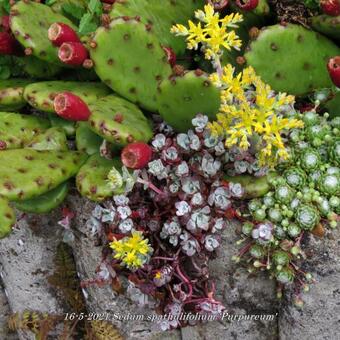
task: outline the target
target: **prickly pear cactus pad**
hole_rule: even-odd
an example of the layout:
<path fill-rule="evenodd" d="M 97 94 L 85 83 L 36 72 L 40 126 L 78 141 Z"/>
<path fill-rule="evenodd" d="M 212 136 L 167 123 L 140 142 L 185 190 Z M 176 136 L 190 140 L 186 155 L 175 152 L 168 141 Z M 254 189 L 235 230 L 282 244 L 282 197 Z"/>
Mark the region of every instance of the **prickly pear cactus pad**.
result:
<path fill-rule="evenodd" d="M 102 83 L 88 82 L 79 82 L 57 81 L 50 81 L 46 82 L 33 83 L 26 87 L 24 92 L 24 96 L 28 103 L 35 108 L 43 111 L 52 113 L 55 112 L 53 104 L 53 101 L 57 94 L 63 92 L 71 92 L 81 98 L 84 102 L 89 103 L 94 102 L 98 99 L 107 95 L 111 92 L 109 88 Z"/>
<path fill-rule="evenodd" d="M 45 61 L 61 65 L 61 63 L 58 58 L 58 49 L 52 45 L 48 38 L 48 30 L 51 25 L 56 22 L 61 22 L 66 24 L 75 29 L 73 23 L 68 19 L 62 15 L 53 11 L 49 6 L 29 0 L 27 1 L 20 1 L 11 7 L 11 29 L 17 40 L 23 45 L 27 52 L 26 53 L 33 55 L 36 57 Z"/>
<path fill-rule="evenodd" d="M 258 37 L 250 43 L 248 50 L 245 54 L 247 64 L 253 66 L 258 75 L 266 82 L 270 84 L 274 90 L 278 91 L 287 92 L 296 95 L 303 95 L 316 89 L 330 87 L 332 84 L 326 69 L 325 64 L 330 57 L 340 54 L 340 50 L 336 45 L 326 38 L 314 32 L 297 25 L 289 24 L 287 25 L 275 25 L 263 29 Z"/>
<path fill-rule="evenodd" d="M 52 127 L 60 128 L 65 132 L 68 137 L 71 137 L 75 135 L 76 131 L 76 123 L 73 121 L 66 120 L 58 116 L 54 113 L 48 113 L 48 118 Z"/>
<path fill-rule="evenodd" d="M 97 30 L 91 43 L 90 54 L 94 62 L 94 67 L 96 72 L 102 81 L 120 95 L 146 109 L 152 111 L 157 111 L 157 87 L 160 81 L 168 78 L 172 72 L 165 53 L 153 31 L 152 26 L 144 24 L 137 19 L 119 18 L 113 20 L 108 27 L 102 27 Z"/>
<path fill-rule="evenodd" d="M 95 153 L 99 150 L 101 145 L 103 142 L 103 138 L 98 135 L 91 130 L 87 122 L 78 122 L 76 130 L 76 142 L 77 150 L 84 152 L 85 152 L 90 155 L 94 154 Z"/>
<path fill-rule="evenodd" d="M 192 125 L 191 121 L 199 113 L 206 115 L 211 119 L 214 120 L 219 109 L 220 105 L 220 91 L 211 82 L 207 74 L 199 70 L 188 72 L 180 76 L 173 76 L 163 81 L 162 82 L 159 87 L 158 104 L 158 110 L 163 119 L 174 128 L 178 131 L 187 131 Z"/>
<path fill-rule="evenodd" d="M 118 194 L 122 192 L 121 188 L 122 184 L 114 187 L 110 183 L 108 179 L 109 172 L 114 168 L 119 172 L 121 171 L 121 164 L 118 158 L 111 160 L 105 159 L 98 153 L 91 156 L 88 160 L 82 167 L 77 175 L 76 180 L 77 187 L 82 196 L 86 197 L 93 201 L 102 201 L 110 197 L 114 194 Z"/>
<path fill-rule="evenodd" d="M 335 16 L 322 15 L 318 16 L 315 16 L 310 19 L 310 23 L 313 29 L 325 35 L 338 41 L 340 41 L 340 16 Z"/>
<path fill-rule="evenodd" d="M 47 213 L 51 211 L 60 205 L 64 200 L 68 194 L 69 184 L 68 182 L 64 182 L 55 188 L 41 195 L 31 199 L 20 201 L 14 203 L 15 207 L 21 211 L 26 212 L 39 214 L 43 213 Z"/>
<path fill-rule="evenodd" d="M 27 85 L 31 83 L 31 81 L 26 79 L 12 79 L 8 80 L 0 80 L 0 111 L 14 111 L 19 109 L 26 105 L 26 101 L 23 96 L 24 89 Z"/>
<path fill-rule="evenodd" d="M 40 59 L 39 59 L 32 55 L 18 58 L 17 57 L 16 62 L 22 69 L 25 75 L 32 78 L 37 79 L 49 79 L 55 76 L 60 73 L 63 68 L 60 66 L 55 64 L 49 63 Z"/>
<path fill-rule="evenodd" d="M 39 118 L 35 116 L 29 115 L 25 115 L 17 113 L 4 112 L 0 112 L 0 141 L 2 146 L 1 149 L 12 149 L 21 148 L 25 145 L 32 141 L 37 135 L 43 132 L 50 127 L 50 123 L 47 119 Z"/>
<path fill-rule="evenodd" d="M 106 140 L 119 146 L 123 146 L 134 141 L 141 141 L 148 142 L 152 136 L 152 131 L 149 123 L 147 119 L 137 106 L 123 99 L 113 95 L 111 95 L 101 99 L 90 105 L 91 115 L 89 119 L 89 126 L 95 133 L 101 136 Z"/>
<path fill-rule="evenodd" d="M 1 239 L 5 237 L 9 234 L 10 234 L 12 230 L 12 226 L 14 225 L 15 221 L 15 214 L 13 210 L 6 199 L 0 196 L 0 239 Z"/>
<path fill-rule="evenodd" d="M 67 140 L 65 132 L 60 128 L 50 128 L 44 132 L 40 133 L 29 142 L 25 147 L 30 148 L 37 150 L 50 150 L 67 151 L 68 149 Z"/>
<path fill-rule="evenodd" d="M 48 151 L 41 151 L 30 149 L 19 149 L 17 150 L 6 150 L 0 152 L 0 195 L 10 200 L 27 200 L 43 194 L 53 189 L 76 174 L 88 156 L 78 152 Z"/>
<path fill-rule="evenodd" d="M 134 17 L 139 16 L 142 23 L 152 25 L 154 33 L 156 34 L 162 45 L 170 47 L 174 50 L 176 54 L 183 54 L 185 50 L 185 43 L 182 39 L 171 34 L 170 29 L 174 22 L 181 24 L 185 23 L 192 17 L 195 10 L 203 7 L 204 1 L 202 0 L 165 0 L 161 1 L 157 0 L 128 0 L 123 2 L 116 2 L 110 14 L 111 18 L 123 17 L 121 16 Z"/>

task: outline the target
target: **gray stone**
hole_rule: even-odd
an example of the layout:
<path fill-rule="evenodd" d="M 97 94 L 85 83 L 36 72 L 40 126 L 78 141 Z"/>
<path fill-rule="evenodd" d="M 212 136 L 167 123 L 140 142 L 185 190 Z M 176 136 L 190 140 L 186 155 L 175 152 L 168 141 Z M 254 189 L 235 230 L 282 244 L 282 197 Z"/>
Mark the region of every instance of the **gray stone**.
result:
<path fill-rule="evenodd" d="M 229 315 L 236 317 L 248 315 L 268 315 L 268 321 L 252 320 L 228 320 L 228 319 L 201 324 L 194 327 L 188 327 L 182 330 L 183 339 L 236 339 L 249 340 L 260 339 L 273 340 L 278 338 L 278 308 L 275 291 L 275 283 L 271 281 L 264 275 L 253 277 L 249 276 L 245 270 L 231 260 L 232 256 L 237 253 L 237 249 L 236 242 L 238 239 L 236 232 L 237 228 L 237 223 L 232 223 L 223 233 L 222 243 L 219 249 L 217 258 L 210 263 L 210 271 L 216 283 L 216 293 L 217 300 L 222 301 Z"/>
<path fill-rule="evenodd" d="M 152 310 L 139 308 L 124 296 L 115 294 L 110 286 L 105 286 L 101 288 L 95 286 L 91 286 L 85 289 L 86 302 L 88 309 L 88 313 L 97 313 L 103 315 L 109 315 L 112 322 L 121 332 L 125 339 L 134 340 L 140 339 L 155 340 L 161 339 L 168 340 L 180 340 L 180 332 L 177 330 L 165 333 L 155 329 L 155 325 L 147 321 L 130 320 L 124 321 L 119 320 L 113 315 L 116 314 L 127 317 L 138 314 L 143 315 L 153 314 Z M 102 247 L 96 247 L 94 239 L 89 236 L 85 226 L 86 222 L 89 218 L 90 214 L 94 207 L 94 203 L 75 197 L 69 200 L 72 207 L 72 211 L 76 212 L 76 219 L 74 226 L 80 234 L 76 234 L 76 239 L 73 246 L 74 253 L 80 278 L 83 280 L 94 278 L 96 268 L 99 264 L 102 257 L 101 251 Z"/>
<path fill-rule="evenodd" d="M 303 270 L 312 273 L 316 282 L 310 286 L 310 291 L 303 294 L 302 298 L 305 303 L 302 309 L 298 309 L 291 304 L 293 297 L 292 291 L 288 292 L 288 299 L 283 304 L 279 319 L 280 339 L 285 340 L 302 340 L 307 339 L 330 340 L 338 340 L 340 337 L 340 228 L 327 233 L 325 237 L 321 239 L 310 236 L 308 242 L 308 248 L 313 250 L 307 253 L 307 260 Z"/>
<path fill-rule="evenodd" d="M 28 310 L 58 314 L 64 314 L 63 307 L 56 296 L 54 291 L 48 283 L 46 278 L 53 273 L 53 259 L 57 245 L 60 241 L 60 231 L 56 221 L 58 220 L 55 214 L 44 216 L 36 216 L 32 215 L 28 218 L 20 219 L 17 223 L 11 235 L 0 241 L 0 251 L 1 275 L 6 291 L 11 311 L 14 313 Z M 19 339 L 34 339 L 34 335 L 20 332 Z"/>
<path fill-rule="evenodd" d="M 0 282 L 0 339 L 11 340 L 17 340 L 18 338 L 17 334 L 9 332 L 9 330 L 7 324 L 8 317 L 12 314 L 11 313 L 6 295 L 1 279 Z"/>

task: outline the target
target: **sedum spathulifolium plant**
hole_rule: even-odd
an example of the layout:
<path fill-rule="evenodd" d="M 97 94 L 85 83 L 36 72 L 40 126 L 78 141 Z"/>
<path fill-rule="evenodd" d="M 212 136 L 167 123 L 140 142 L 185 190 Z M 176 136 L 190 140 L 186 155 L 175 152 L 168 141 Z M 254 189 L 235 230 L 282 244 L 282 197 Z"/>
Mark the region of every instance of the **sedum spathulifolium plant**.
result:
<path fill-rule="evenodd" d="M 229 50 L 233 48 L 237 49 L 241 48 L 241 41 L 233 29 L 242 21 L 242 16 L 236 13 L 225 16 L 221 19 L 219 13 L 215 13 L 213 6 L 208 4 L 204 7 L 204 11 L 200 10 L 195 13 L 198 24 L 189 21 L 189 27 L 182 25 L 173 25 L 172 32 L 177 35 L 186 37 L 188 49 L 201 49 L 207 59 L 211 61 L 217 72 L 210 75 L 212 81 L 221 91 L 221 107 L 215 121 L 208 124 L 214 135 L 223 137 L 227 147 L 236 146 L 244 152 L 250 150 L 256 154 L 257 160 L 262 167 L 268 166 L 272 167 L 280 161 L 288 158 L 289 156 L 284 144 L 284 136 L 290 129 L 303 127 L 303 121 L 290 117 L 294 111 L 294 97 L 281 93 L 277 94 L 256 75 L 252 67 L 245 68 L 242 73 L 236 74 L 234 68 L 229 64 L 223 67 L 221 63 L 221 57 L 224 49 Z"/>
<path fill-rule="evenodd" d="M 126 173 L 120 174 L 114 170 L 108 176 L 108 183 L 129 183 L 124 193 L 114 196 L 112 201 L 97 206 L 88 222 L 88 227 L 100 234 L 104 243 L 107 259 L 105 263 L 106 269 L 99 272 L 100 277 L 108 276 L 117 281 L 116 272 L 127 277 L 127 295 L 138 304 L 157 308 L 165 313 L 195 312 L 205 314 L 220 313 L 225 308 L 214 296 L 214 286 L 209 277 L 208 260 L 213 257 L 221 242 L 221 233 L 228 225 L 231 218 L 238 216 L 237 208 L 244 191 L 240 184 L 235 184 L 224 181 L 224 168 L 229 162 L 229 155 L 221 138 L 214 138 L 207 127 L 208 121 L 207 116 L 199 115 L 193 121 L 193 129 L 185 133 L 175 134 L 171 128 L 162 123 L 158 124 L 155 135 L 151 143 L 152 157 L 145 167 L 130 174 L 129 181 Z M 174 328 L 183 324 L 175 321 L 161 324 L 162 329 Z"/>

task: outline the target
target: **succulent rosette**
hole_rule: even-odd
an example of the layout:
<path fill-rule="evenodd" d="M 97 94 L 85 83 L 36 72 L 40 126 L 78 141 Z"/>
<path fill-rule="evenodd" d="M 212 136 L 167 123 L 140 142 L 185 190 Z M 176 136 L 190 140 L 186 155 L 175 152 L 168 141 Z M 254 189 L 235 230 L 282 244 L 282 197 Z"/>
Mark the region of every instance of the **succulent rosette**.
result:
<path fill-rule="evenodd" d="M 290 159 L 283 162 L 277 167 L 277 176 L 270 179 L 270 190 L 261 198 L 251 200 L 248 205 L 248 222 L 244 223 L 242 230 L 244 236 L 243 241 L 248 241 L 247 245 L 241 250 L 239 256 L 234 258 L 238 261 L 245 259 L 250 264 L 249 271 L 268 270 L 279 284 L 279 295 L 281 296 L 282 286 L 289 284 L 296 284 L 298 295 L 301 290 L 306 290 L 311 279 L 311 275 L 302 271 L 300 267 L 304 256 L 302 242 L 307 240 L 309 232 L 320 237 L 324 236 L 326 226 L 335 228 L 338 222 L 340 185 L 339 178 L 340 169 L 338 165 L 339 156 L 337 141 L 339 137 L 338 118 L 330 120 L 327 114 L 320 116 L 314 111 L 308 111 L 301 117 L 305 125 L 304 129 L 292 130 L 289 136 L 288 144 L 292 151 Z"/>

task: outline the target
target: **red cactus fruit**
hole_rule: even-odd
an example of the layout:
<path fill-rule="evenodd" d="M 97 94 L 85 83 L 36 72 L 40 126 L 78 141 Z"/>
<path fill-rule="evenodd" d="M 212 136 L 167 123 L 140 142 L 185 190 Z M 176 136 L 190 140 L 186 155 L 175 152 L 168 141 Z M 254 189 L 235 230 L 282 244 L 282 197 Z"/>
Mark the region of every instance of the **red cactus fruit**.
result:
<path fill-rule="evenodd" d="M 48 37 L 51 42 L 56 46 L 61 46 L 63 43 L 68 42 L 80 42 L 80 40 L 76 32 L 69 26 L 63 23 L 53 23 L 48 30 Z"/>
<path fill-rule="evenodd" d="M 328 71 L 331 78 L 333 82 L 336 87 L 340 88 L 340 56 L 336 56 L 336 57 L 330 59 L 327 65 Z"/>
<path fill-rule="evenodd" d="M 63 118 L 67 120 L 76 121 L 87 121 L 91 113 L 86 103 L 79 97 L 69 92 L 64 92 L 57 95 L 54 100 L 54 108 L 57 114 Z"/>
<path fill-rule="evenodd" d="M 237 0 L 236 3 L 237 6 L 243 10 L 248 11 L 254 10 L 258 5 L 259 4 L 259 0 Z"/>
<path fill-rule="evenodd" d="M 214 2 L 213 5 L 215 10 L 220 11 L 227 7 L 229 3 L 229 0 L 221 0 L 217 2 Z"/>
<path fill-rule="evenodd" d="M 165 52 L 167 56 L 167 59 L 171 67 L 174 67 L 176 64 L 177 58 L 175 53 L 172 48 L 168 47 L 165 47 L 164 45 L 163 49 Z"/>
<path fill-rule="evenodd" d="M 324 13 L 331 16 L 336 16 L 340 15 L 340 1 L 338 0 L 321 0 L 320 3 L 321 8 Z"/>
<path fill-rule="evenodd" d="M 136 142 L 128 145 L 122 150 L 121 157 L 122 162 L 127 168 L 138 169 L 144 168 L 148 163 L 151 159 L 152 155 L 152 151 L 151 147 L 147 144 L 142 142 Z"/>
<path fill-rule="evenodd" d="M 4 30 L 8 32 L 10 31 L 10 17 L 8 16 L 2 16 L 0 20 L 1 22 L 1 26 L 3 29 Z"/>
<path fill-rule="evenodd" d="M 7 32 L 0 32 L 0 54 L 5 55 L 14 55 L 18 54 L 19 50 L 19 44 L 11 34 Z"/>
<path fill-rule="evenodd" d="M 58 56 L 61 61 L 66 64 L 70 65 L 79 66 L 83 64 L 84 62 L 88 57 L 88 52 L 86 48 L 84 47 L 82 43 L 78 42 L 65 42 L 59 47 Z"/>

